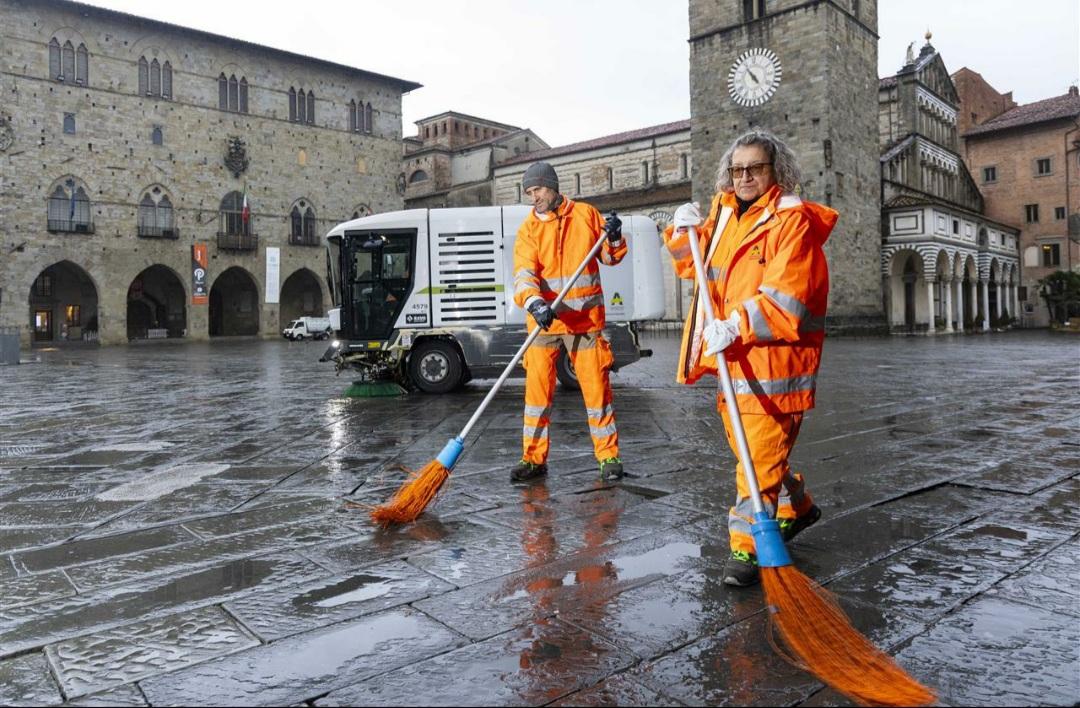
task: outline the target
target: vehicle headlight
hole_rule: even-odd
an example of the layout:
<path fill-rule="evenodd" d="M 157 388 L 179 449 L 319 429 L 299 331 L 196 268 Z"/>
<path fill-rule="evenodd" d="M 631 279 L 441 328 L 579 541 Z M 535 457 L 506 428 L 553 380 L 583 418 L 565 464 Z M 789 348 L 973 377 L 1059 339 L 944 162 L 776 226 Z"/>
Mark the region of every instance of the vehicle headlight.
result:
<path fill-rule="evenodd" d="M 338 340 L 333 340 L 331 344 L 332 347 L 336 349 L 340 348 L 341 344 L 342 343 Z"/>

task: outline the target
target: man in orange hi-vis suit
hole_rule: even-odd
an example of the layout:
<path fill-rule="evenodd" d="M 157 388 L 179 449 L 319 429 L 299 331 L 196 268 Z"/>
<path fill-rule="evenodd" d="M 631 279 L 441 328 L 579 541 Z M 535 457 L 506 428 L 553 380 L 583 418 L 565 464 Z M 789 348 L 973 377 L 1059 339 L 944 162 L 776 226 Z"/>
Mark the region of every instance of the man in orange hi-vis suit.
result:
<path fill-rule="evenodd" d="M 795 156 L 783 142 L 767 131 L 752 130 L 737 139 L 721 158 L 717 179 L 718 192 L 704 222 L 695 204 L 681 205 L 664 237 L 678 277 L 694 279 L 695 271 L 688 239 L 690 226 L 696 228 L 708 280 L 708 300 L 717 319 L 706 328 L 696 295 L 684 331 L 678 380 L 689 384 L 725 363 L 730 374 L 764 506 L 778 522 L 785 542 L 818 520 L 822 514 L 805 488 L 802 476 L 791 471 L 788 458 L 795 443 L 805 411 L 813 407 L 822 348 L 829 281 L 823 246 L 839 215 L 832 209 L 802 199 L 794 192 L 800 178 Z M 759 574 L 751 530 L 752 506 L 741 460 L 736 469 L 737 499 L 729 514 L 728 527 L 732 553 L 724 567 L 723 580 L 728 585 L 745 586 L 758 582 Z M 722 392 L 716 401 L 733 451 L 738 454 Z"/>
<path fill-rule="evenodd" d="M 527 329 L 538 325 L 544 330 L 527 350 L 523 362 L 526 372 L 522 460 L 511 470 L 512 481 L 525 481 L 547 474 L 550 416 L 556 380 L 555 366 L 561 347 L 566 347 L 581 387 L 601 479 L 612 480 L 623 477 L 609 375 L 613 359 L 609 345 L 601 333 L 606 321 L 598 261 L 592 258 L 556 311 L 551 306 L 568 279 L 589 254 L 599 238 L 605 238 L 598 260 L 609 267 L 618 264 L 629 250 L 621 232 L 621 221 L 613 214 L 605 221 L 593 206 L 569 200 L 559 193 L 557 173 L 548 163 L 536 162 L 527 168 L 521 185 L 534 207 L 518 231 L 514 252 L 514 301 L 527 312 Z"/>

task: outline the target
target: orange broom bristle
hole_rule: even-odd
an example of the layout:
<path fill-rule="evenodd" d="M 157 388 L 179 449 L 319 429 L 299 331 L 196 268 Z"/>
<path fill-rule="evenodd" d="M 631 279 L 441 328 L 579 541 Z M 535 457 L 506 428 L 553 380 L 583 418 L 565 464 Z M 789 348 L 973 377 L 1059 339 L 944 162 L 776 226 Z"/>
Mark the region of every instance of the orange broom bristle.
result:
<path fill-rule="evenodd" d="M 909 675 L 889 656 L 876 647 L 853 627 L 830 593 L 792 566 L 761 568 L 761 575 L 767 602 L 772 608 L 770 622 L 794 656 L 790 661 L 813 674 L 831 687 L 863 705 L 886 706 L 923 706 L 935 703 L 936 695 Z"/>
<path fill-rule="evenodd" d="M 418 518 L 435 497 L 449 476 L 450 470 L 437 460 L 432 460 L 426 466 L 411 474 L 394 495 L 390 501 L 373 509 L 370 514 L 373 521 L 385 528 L 395 524 L 409 523 Z"/>

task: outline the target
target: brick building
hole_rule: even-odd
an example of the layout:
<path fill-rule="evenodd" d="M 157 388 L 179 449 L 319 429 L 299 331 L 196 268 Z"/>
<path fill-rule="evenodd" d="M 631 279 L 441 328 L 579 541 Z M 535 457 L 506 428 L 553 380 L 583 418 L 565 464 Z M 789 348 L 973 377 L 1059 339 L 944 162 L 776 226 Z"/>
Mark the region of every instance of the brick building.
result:
<path fill-rule="evenodd" d="M 979 77 L 979 81 L 969 80 L 960 95 L 963 111 L 972 118 L 973 125 L 963 134 L 963 155 L 971 167 L 984 198 L 986 214 L 992 218 L 1017 224 L 1020 228 L 1021 279 L 1020 302 L 1025 326 L 1047 326 L 1049 319 L 1047 309 L 1038 294 L 1038 280 L 1058 270 L 1080 271 L 1080 184 L 1077 179 L 1080 168 L 1080 96 L 1075 85 L 1062 95 L 1019 106 L 1012 103 L 1009 94 L 1001 95 Z"/>
<path fill-rule="evenodd" d="M 493 169 L 496 164 L 521 154 L 549 147 L 533 131 L 451 111 L 416 121 L 418 134 L 404 139 L 403 172 L 405 179 L 405 203 L 408 208 L 423 208 L 488 206 L 492 204 Z"/>
<path fill-rule="evenodd" d="M 24 346 L 83 341 L 114 343 L 154 337 L 276 336 L 285 321 L 301 315 L 323 315 L 329 303 L 321 238 L 331 225 L 361 213 L 402 208 L 404 190 L 395 188 L 401 165 L 401 95 L 420 86 L 408 81 L 224 37 L 65 0 L 0 0 L 0 254 L 0 325 L 19 328 Z"/>
<path fill-rule="evenodd" d="M 904 66 L 894 75 L 879 80 L 878 120 L 881 173 L 882 224 L 882 277 L 886 315 L 893 332 L 983 331 L 1016 315 L 1019 287 L 1018 228 L 986 216 L 983 198 L 960 154 L 958 133 L 959 97 L 941 56 L 930 44 L 930 35 L 917 57 L 910 47 Z"/>
<path fill-rule="evenodd" d="M 649 215 L 661 229 L 669 223 L 676 207 L 691 199 L 691 172 L 690 121 L 684 120 L 524 154 L 504 161 L 494 168 L 494 205 L 523 204 L 521 181 L 527 166 L 537 161 L 546 161 L 554 167 L 559 177 L 560 191 L 570 198 L 586 202 L 605 213 L 614 210 L 623 214 Z M 682 320 L 692 289 L 674 278 L 671 268 L 665 266 L 665 319 Z"/>

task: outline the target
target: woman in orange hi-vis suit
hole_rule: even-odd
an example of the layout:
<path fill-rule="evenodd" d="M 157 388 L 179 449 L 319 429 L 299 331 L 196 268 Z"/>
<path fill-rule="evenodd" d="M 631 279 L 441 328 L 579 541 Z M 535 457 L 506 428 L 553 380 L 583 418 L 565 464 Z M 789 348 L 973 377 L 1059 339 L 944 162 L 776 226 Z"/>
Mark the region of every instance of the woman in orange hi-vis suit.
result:
<path fill-rule="evenodd" d="M 695 204 L 682 205 L 664 236 L 679 278 L 695 279 L 687 227 L 695 227 L 705 262 L 715 322 L 705 328 L 697 294 L 684 329 L 678 375 L 679 382 L 692 383 L 707 373 L 717 374 L 717 357 L 726 358 L 764 505 L 779 522 L 785 542 L 819 519 L 821 513 L 804 487 L 802 476 L 791 471 L 788 460 L 806 410 L 814 406 L 816 383 L 822 348 L 829 281 L 823 246 L 839 216 L 831 209 L 802 199 L 794 193 L 801 177 L 794 155 L 778 138 L 764 130 L 753 130 L 737 139 L 722 157 L 717 177 L 717 192 L 704 223 Z M 737 463 L 737 500 L 729 513 L 730 557 L 725 565 L 724 582 L 738 587 L 756 584 L 759 576 L 751 530 L 752 508 L 742 466 Z M 717 402 L 733 452 L 738 453 L 721 392 Z"/>
<path fill-rule="evenodd" d="M 540 161 L 529 166 L 523 178 L 523 190 L 535 206 L 518 231 L 514 251 L 514 301 L 528 311 L 527 326 L 530 331 L 537 323 L 544 330 L 524 354 L 526 381 L 522 460 L 510 471 L 513 482 L 544 476 L 549 448 L 548 429 L 556 379 L 555 365 L 563 345 L 568 351 L 581 387 L 601 479 L 617 479 L 623 476 L 609 375 L 613 357 L 602 331 L 605 324 L 605 309 L 597 258 L 590 261 L 556 311 L 550 307 L 568 278 L 589 254 L 599 238 L 605 238 L 598 260 L 606 265 L 617 265 L 629 250 L 621 232 L 621 222 L 612 214 L 605 223 L 597 210 L 588 204 L 570 201 L 558 192 L 558 179 L 553 167 Z"/>

